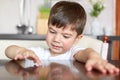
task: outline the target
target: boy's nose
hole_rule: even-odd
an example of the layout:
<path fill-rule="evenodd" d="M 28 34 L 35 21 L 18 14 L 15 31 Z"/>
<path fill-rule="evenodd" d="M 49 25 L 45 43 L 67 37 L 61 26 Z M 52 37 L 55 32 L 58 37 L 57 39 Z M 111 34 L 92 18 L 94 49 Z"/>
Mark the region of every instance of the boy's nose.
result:
<path fill-rule="evenodd" d="M 54 37 L 54 41 L 59 42 L 60 42 L 60 35 L 55 35 Z"/>

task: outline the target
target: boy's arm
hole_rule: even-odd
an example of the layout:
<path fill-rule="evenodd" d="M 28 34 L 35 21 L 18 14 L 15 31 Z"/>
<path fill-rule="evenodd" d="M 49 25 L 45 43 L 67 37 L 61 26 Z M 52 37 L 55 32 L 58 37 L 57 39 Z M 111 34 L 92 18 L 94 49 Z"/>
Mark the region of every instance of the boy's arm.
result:
<path fill-rule="evenodd" d="M 15 45 L 10 45 L 12 46 L 8 46 L 5 51 L 6 56 L 11 59 L 15 59 L 15 56 L 21 51 L 25 50 L 25 48 L 24 47 L 20 47 Z"/>
<path fill-rule="evenodd" d="M 77 60 L 85 63 L 85 68 L 86 66 L 87 71 L 91 71 L 92 69 L 96 69 L 103 73 L 107 73 L 107 72 L 111 74 L 115 73 L 119 73 L 120 70 L 118 70 L 120 69 L 111 64 L 106 61 L 107 60 L 102 59 L 102 56 L 101 58 L 100 54 L 97 53 L 97 52 L 90 48 L 87 48 L 87 49 L 79 51 L 79 52 L 74 55 L 74 58 Z"/>
<path fill-rule="evenodd" d="M 98 57 L 96 58 L 103 58 L 98 54 L 97 53 L 97 52 L 90 48 L 88 48 L 84 50 L 81 50 L 74 55 L 75 59 L 81 62 L 84 62 L 85 63 L 88 59 L 92 57 L 94 58 Z"/>
<path fill-rule="evenodd" d="M 5 51 L 6 56 L 11 59 L 18 60 L 16 61 L 22 65 L 24 64 L 24 60 L 27 59 L 33 60 L 33 61 L 39 65 L 41 65 L 41 63 L 39 59 L 32 50 L 29 50 L 23 47 L 21 47 L 14 45 L 10 45 L 12 46 L 7 47 Z"/>
<path fill-rule="evenodd" d="M 25 48 L 24 47 L 20 47 L 15 45 L 10 45 L 12 46 L 8 46 L 5 51 L 5 55 L 9 58 L 15 60 L 16 55 L 21 51 L 25 50 Z M 24 60 L 16 60 L 17 63 L 22 67 L 24 67 Z"/>

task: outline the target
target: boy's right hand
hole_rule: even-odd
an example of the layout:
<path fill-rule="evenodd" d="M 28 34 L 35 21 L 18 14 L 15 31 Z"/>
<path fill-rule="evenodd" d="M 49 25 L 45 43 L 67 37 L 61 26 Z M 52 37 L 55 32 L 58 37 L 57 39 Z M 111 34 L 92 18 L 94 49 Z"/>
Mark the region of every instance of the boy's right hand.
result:
<path fill-rule="evenodd" d="M 40 60 L 39 59 L 32 50 L 24 49 L 18 52 L 18 53 L 14 58 L 14 60 L 19 60 L 17 59 L 21 60 L 25 59 L 23 60 L 28 59 L 32 60 L 40 66 L 41 64 Z"/>

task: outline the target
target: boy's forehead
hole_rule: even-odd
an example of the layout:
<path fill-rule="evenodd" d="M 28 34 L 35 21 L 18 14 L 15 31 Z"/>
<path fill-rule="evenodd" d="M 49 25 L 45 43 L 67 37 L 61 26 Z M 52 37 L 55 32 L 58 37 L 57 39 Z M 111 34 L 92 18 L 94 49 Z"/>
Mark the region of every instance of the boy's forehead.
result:
<path fill-rule="evenodd" d="M 75 30 L 73 25 L 67 25 L 59 27 L 55 26 L 57 25 L 52 26 L 54 25 L 49 25 L 49 28 L 58 29 L 67 30 L 74 31 Z"/>
<path fill-rule="evenodd" d="M 74 34 L 75 33 L 76 34 L 77 33 L 75 29 L 74 31 L 70 26 L 68 27 L 69 26 L 65 27 L 61 27 L 59 28 L 55 26 L 49 26 L 49 29 L 52 29 L 58 32 L 63 33 L 70 34 Z"/>

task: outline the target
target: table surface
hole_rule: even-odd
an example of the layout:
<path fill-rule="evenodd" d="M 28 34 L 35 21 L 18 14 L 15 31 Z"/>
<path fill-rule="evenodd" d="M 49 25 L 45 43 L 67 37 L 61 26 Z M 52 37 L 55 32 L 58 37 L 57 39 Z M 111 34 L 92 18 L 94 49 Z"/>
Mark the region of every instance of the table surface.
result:
<path fill-rule="evenodd" d="M 41 67 L 35 67 L 37 66 L 25 68 L 20 67 L 18 64 L 11 60 L 12 61 L 8 60 L 0 60 L 0 80 L 120 80 L 120 74 L 111 74 L 113 75 L 107 74 L 103 74 L 98 71 L 94 70 L 90 72 L 87 72 L 85 69 L 84 64 L 76 61 L 72 62 L 73 61 L 61 61 L 57 62 L 55 61 L 51 62 L 45 61 L 45 65 Z M 119 61 L 115 60 L 117 61 L 113 60 L 115 61 L 109 61 L 113 64 L 120 68 L 120 59 Z"/>

